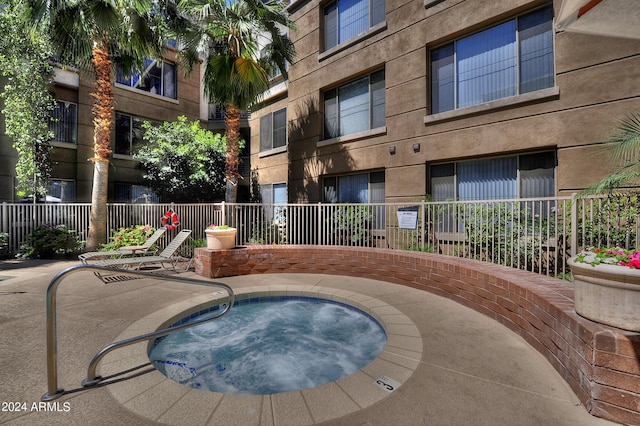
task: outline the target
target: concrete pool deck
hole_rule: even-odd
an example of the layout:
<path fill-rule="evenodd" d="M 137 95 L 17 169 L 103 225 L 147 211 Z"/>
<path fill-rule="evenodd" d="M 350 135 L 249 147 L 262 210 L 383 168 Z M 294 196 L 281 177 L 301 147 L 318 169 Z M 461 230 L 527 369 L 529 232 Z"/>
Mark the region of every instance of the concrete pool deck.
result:
<path fill-rule="evenodd" d="M 46 390 L 45 294 L 48 284 L 57 273 L 80 262 L 5 261 L 0 266 L 0 425 L 114 425 L 195 424 L 284 425 L 324 424 L 331 425 L 544 425 L 608 425 L 613 423 L 590 415 L 563 379 L 539 353 L 512 331 L 483 315 L 447 299 L 419 290 L 370 279 L 332 275 L 286 273 L 231 277 L 214 280 L 230 285 L 238 294 L 260 291 L 317 291 L 378 309 L 392 338 L 382 356 L 353 376 L 318 388 L 267 396 L 224 395 L 193 390 L 171 382 L 155 370 L 114 384 L 79 391 L 91 358 L 104 346 L 134 332 L 159 324 L 189 307 L 211 297 L 212 289 L 147 279 L 103 284 L 87 271 L 71 274 L 58 290 L 58 385 L 69 393 L 43 407 L 39 399 Z M 97 370 L 105 375 L 137 363 L 147 344 L 142 343 L 109 353 Z M 402 384 L 392 392 L 383 391 L 375 382 L 382 374 Z M 189 271 L 181 276 L 202 278 Z"/>

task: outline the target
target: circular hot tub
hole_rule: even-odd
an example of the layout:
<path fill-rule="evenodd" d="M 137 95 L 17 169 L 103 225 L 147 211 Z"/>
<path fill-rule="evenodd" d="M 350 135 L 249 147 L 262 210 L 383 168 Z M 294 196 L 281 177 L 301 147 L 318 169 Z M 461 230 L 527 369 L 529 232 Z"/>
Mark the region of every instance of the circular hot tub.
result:
<path fill-rule="evenodd" d="M 230 394 L 273 394 L 315 387 L 349 376 L 372 362 L 384 349 L 387 339 L 386 333 L 378 321 L 368 314 L 348 304 L 320 298 L 297 296 L 267 296 L 239 300 L 224 317 L 159 338 L 151 346 L 149 357 L 154 366 L 169 378 L 184 385 L 199 389 Z M 222 305 L 215 305 L 178 319 L 172 325 L 182 324 L 218 314 Z"/>

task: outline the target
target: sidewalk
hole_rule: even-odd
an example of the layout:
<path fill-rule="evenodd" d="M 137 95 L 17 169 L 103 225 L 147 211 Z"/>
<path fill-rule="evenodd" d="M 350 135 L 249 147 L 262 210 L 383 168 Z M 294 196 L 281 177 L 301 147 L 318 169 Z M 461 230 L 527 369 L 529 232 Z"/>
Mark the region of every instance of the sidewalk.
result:
<path fill-rule="evenodd" d="M 400 388 L 373 405 L 322 424 L 335 425 L 581 425 L 609 425 L 613 423 L 589 415 L 571 390 L 545 359 L 514 333 L 482 315 L 448 300 L 418 290 L 366 279 L 319 275 L 284 274 L 234 277 L 219 280 L 237 289 L 260 286 L 320 286 L 367 294 L 394 306 L 416 325 L 422 339 L 422 357 L 415 361 L 415 371 Z M 70 393 L 44 406 L 39 399 L 46 390 L 45 293 L 50 281 L 58 272 L 80 263 L 73 261 L 1 261 L 0 267 L 0 425 L 155 425 L 173 403 L 149 401 L 138 410 L 114 397 L 115 385 Z M 58 294 L 58 360 L 59 386 L 68 391 L 79 389 L 90 360 L 97 351 L 114 340 L 137 321 L 169 306 L 209 293 L 210 289 L 144 279 L 104 285 L 87 271 L 71 275 L 61 284 Z M 192 411 L 202 410 L 207 424 L 225 424 L 212 407 L 203 404 L 193 406 Z M 293 414 L 287 422 L 274 411 L 271 416 L 259 417 L 255 424 L 298 424 Z M 262 406 L 277 407 L 278 396 L 264 396 Z M 309 406 L 308 393 L 301 392 L 301 397 Z M 132 384 L 146 379 L 140 377 L 129 380 Z M 244 425 L 244 417 L 237 417 L 236 423 Z M 224 400 L 239 398 L 243 396 L 223 396 Z M 194 273 L 182 274 L 198 278 Z"/>

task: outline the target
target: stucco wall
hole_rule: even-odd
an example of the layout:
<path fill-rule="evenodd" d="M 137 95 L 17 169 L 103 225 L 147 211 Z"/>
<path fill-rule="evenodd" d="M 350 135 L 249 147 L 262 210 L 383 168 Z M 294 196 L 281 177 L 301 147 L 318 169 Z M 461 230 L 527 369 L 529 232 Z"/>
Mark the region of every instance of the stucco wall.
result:
<path fill-rule="evenodd" d="M 386 2 L 386 20 L 381 29 L 349 43 L 347 47 L 323 52 L 321 45 L 322 8 L 325 1 L 297 1 L 291 13 L 298 29 L 291 33 L 299 58 L 291 68 L 288 90 L 289 152 L 264 158 L 252 158 L 252 167 L 268 167 L 274 177 L 278 167 L 288 170 L 291 201 L 303 200 L 321 201 L 321 176 L 371 170 L 386 170 L 386 200 L 416 199 L 428 192 L 427 167 L 429 163 L 550 149 L 557 150 L 556 192 L 560 194 L 582 189 L 611 170 L 607 156 L 594 154 L 594 145 L 606 139 L 617 122 L 630 112 L 640 110 L 640 45 L 636 40 L 566 32 L 555 32 L 556 86 L 549 95 L 520 104 L 482 110 L 469 115 L 425 123 L 425 117 L 429 117 L 429 85 L 428 54 L 429 48 L 488 27 L 549 2 L 541 1 L 509 0 L 498 2 L 487 0 L 446 0 L 426 8 L 423 2 L 392 0 Z M 322 91 L 365 74 L 380 67 L 386 69 L 386 126 L 384 132 L 327 145 L 322 140 Z M 254 121 L 259 119 L 263 110 L 253 111 Z M 396 155 L 389 155 L 388 146 L 396 146 Z M 269 175 L 263 175 L 260 182 L 271 183 Z M 420 151 L 416 153 L 412 148 L 413 143 L 420 143 Z M 554 1 L 556 15 L 562 1 Z M 407 186 L 407 177 L 411 174 L 412 185 Z M 587 162 L 597 166 L 585 168 Z"/>

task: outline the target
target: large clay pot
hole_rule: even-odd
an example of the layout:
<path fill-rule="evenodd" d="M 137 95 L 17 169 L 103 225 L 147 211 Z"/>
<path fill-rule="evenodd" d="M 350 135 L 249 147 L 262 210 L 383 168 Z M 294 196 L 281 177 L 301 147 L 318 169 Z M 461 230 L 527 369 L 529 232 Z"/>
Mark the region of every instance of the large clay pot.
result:
<path fill-rule="evenodd" d="M 576 312 L 584 317 L 600 323 L 631 331 L 640 331 L 640 270 L 621 266 L 601 264 L 594 266 L 590 264 L 575 262 L 571 258 L 569 262 L 574 282 L 574 298 Z"/>
<path fill-rule="evenodd" d="M 206 229 L 205 231 L 207 242 L 207 249 L 230 249 L 235 247 L 236 243 L 236 238 L 237 228 L 227 228 L 225 229 Z"/>

